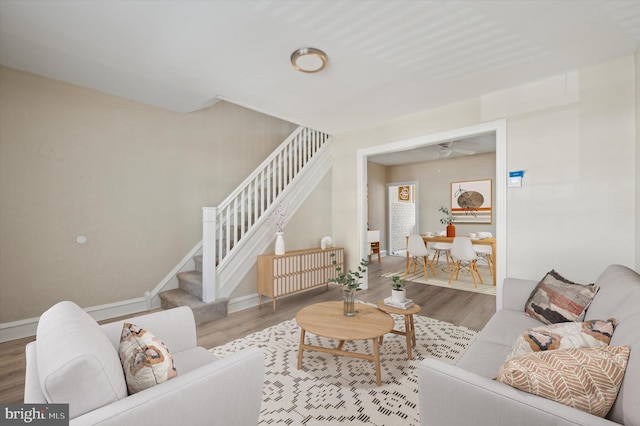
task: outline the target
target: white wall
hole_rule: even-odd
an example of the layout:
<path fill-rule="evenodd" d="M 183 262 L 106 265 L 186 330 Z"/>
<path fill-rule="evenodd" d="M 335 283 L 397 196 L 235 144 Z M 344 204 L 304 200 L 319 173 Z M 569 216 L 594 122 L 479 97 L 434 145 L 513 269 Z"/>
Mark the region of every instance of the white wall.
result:
<path fill-rule="evenodd" d="M 335 136 L 334 152 L 333 219 L 334 233 L 350 254 L 358 252 L 356 193 L 356 153 L 359 149 L 501 119 L 507 118 L 507 170 L 525 169 L 523 188 L 510 188 L 507 193 L 507 240 L 499 243 L 506 244 L 508 275 L 535 279 L 554 268 L 572 280 L 582 282 L 593 281 L 608 264 L 620 263 L 637 269 L 635 252 L 637 243 L 635 228 L 637 213 L 634 195 L 637 191 L 635 118 L 635 89 L 634 56 L 629 56 L 600 65 L 575 71 L 565 75 L 446 106 L 367 130 Z M 358 260 L 352 255 L 348 260 L 352 267 Z"/>
<path fill-rule="evenodd" d="M 635 254 L 636 270 L 640 268 L 640 46 L 635 53 L 635 96 L 636 118 L 636 184 L 635 186 L 636 190 L 635 195 L 636 203 L 635 242 Z"/>

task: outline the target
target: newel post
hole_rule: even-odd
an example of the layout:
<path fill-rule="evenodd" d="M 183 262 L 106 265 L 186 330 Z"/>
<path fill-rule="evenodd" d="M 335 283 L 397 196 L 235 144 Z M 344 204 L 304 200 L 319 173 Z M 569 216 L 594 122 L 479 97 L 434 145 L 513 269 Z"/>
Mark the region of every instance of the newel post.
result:
<path fill-rule="evenodd" d="M 203 302 L 208 303 L 215 301 L 216 297 L 216 227 L 217 207 L 203 207 L 203 261 L 202 265 L 203 269 Z"/>

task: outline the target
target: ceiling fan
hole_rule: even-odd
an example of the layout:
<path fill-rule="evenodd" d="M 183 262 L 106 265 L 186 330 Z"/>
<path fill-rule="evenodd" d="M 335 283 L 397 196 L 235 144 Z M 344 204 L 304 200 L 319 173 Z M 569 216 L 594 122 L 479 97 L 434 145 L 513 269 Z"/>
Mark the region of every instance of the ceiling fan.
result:
<path fill-rule="evenodd" d="M 454 141 L 448 141 L 450 142 L 441 143 L 437 144 L 439 150 L 436 154 L 436 158 L 446 158 L 450 156 L 455 153 L 462 155 L 472 155 L 476 153 L 476 151 L 469 150 L 457 147 L 454 145 Z"/>

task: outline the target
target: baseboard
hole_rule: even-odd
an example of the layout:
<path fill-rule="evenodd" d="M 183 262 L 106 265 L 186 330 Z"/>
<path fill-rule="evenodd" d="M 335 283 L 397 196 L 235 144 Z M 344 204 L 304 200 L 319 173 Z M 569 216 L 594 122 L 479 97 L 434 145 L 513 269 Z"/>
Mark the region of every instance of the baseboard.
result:
<path fill-rule="evenodd" d="M 0 324 L 0 343 L 32 336 L 35 336 L 39 317 L 31 318 L 10 322 Z"/>
<path fill-rule="evenodd" d="M 99 321 L 124 316 L 137 314 L 151 309 L 149 295 L 146 297 L 136 298 L 114 303 L 91 307 L 84 309 L 97 321 Z M 23 338 L 35 336 L 39 317 L 35 317 L 17 321 L 4 323 L 0 324 L 0 343 Z M 255 293 L 253 294 L 231 299 L 228 306 L 228 313 L 238 312 L 259 305 L 259 295 Z"/>
<path fill-rule="evenodd" d="M 234 298 L 229 301 L 228 309 L 228 313 L 238 312 L 249 308 L 254 307 L 259 305 L 259 297 L 257 293 L 255 294 Z"/>
<path fill-rule="evenodd" d="M 114 303 L 90 307 L 84 309 L 97 321 L 99 321 L 121 316 L 136 314 L 150 309 L 147 296 L 138 298 L 131 299 Z M 23 338 L 35 336 L 39 317 L 34 317 L 0 324 L 0 343 Z"/>

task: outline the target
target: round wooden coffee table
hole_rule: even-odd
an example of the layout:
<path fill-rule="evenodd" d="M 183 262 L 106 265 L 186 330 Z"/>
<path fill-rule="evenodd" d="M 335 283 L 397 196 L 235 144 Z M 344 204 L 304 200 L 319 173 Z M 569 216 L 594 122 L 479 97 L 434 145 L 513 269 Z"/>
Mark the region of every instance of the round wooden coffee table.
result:
<path fill-rule="evenodd" d="M 298 359 L 298 369 L 302 368 L 303 350 L 311 350 L 373 361 L 376 369 L 376 385 L 381 386 L 381 372 L 379 352 L 379 345 L 380 337 L 392 330 L 394 326 L 394 320 L 390 315 L 372 306 L 357 303 L 355 316 L 349 317 L 343 315 L 343 302 L 333 301 L 314 304 L 301 309 L 296 316 L 296 320 L 301 329 Z M 374 355 L 342 350 L 344 342 L 348 340 L 368 340 L 373 340 Z M 330 348 L 304 344 L 305 335 L 307 331 L 319 336 L 339 340 L 337 348 Z"/>

